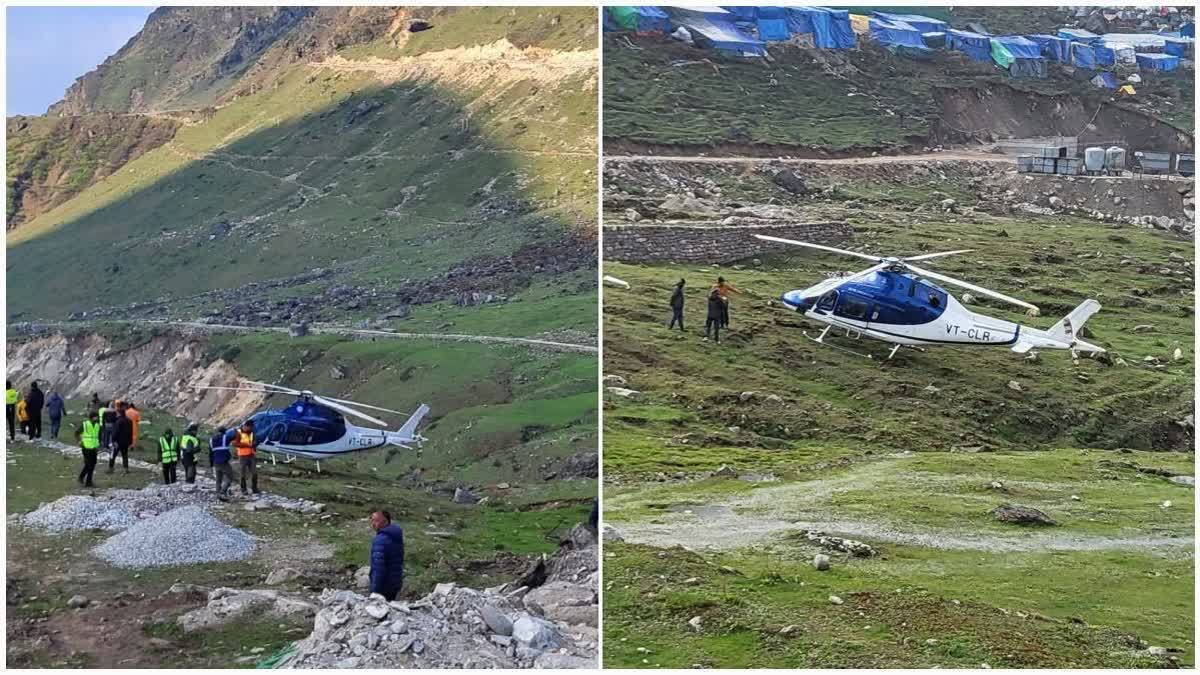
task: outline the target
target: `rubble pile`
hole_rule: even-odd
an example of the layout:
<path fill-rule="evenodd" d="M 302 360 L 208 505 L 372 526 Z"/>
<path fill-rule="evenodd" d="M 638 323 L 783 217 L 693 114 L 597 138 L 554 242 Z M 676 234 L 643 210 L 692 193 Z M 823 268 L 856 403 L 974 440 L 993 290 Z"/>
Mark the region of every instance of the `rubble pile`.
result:
<path fill-rule="evenodd" d="M 225 525 L 199 506 L 185 506 L 142 521 L 107 540 L 93 550 L 96 555 L 117 567 L 137 569 L 142 568 L 234 561 L 248 558 L 255 552 L 256 543 L 253 537 L 238 529 Z"/>
<path fill-rule="evenodd" d="M 295 650 L 280 663 L 280 667 L 293 668 L 596 668 L 598 649 L 598 557 L 595 534 L 581 526 L 575 529 L 562 549 L 552 557 L 538 561 L 519 581 L 479 591 L 449 583 L 439 584 L 434 591 L 416 601 L 387 601 L 379 595 L 364 596 L 352 591 L 326 589 L 320 597 L 312 634 L 295 644 Z"/>

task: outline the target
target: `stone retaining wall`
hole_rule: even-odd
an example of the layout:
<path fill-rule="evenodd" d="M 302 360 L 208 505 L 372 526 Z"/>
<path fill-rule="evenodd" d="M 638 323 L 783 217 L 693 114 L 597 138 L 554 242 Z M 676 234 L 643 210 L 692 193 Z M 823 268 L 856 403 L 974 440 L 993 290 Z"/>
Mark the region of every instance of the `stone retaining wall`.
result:
<path fill-rule="evenodd" d="M 651 224 L 605 225 L 603 231 L 603 259 L 634 263 L 647 262 L 685 262 L 726 263 L 756 256 L 771 250 L 778 250 L 782 245 L 762 241 L 753 237 L 755 233 L 824 244 L 843 244 L 852 236 L 852 228 L 844 222 L 754 225 L 663 225 Z"/>

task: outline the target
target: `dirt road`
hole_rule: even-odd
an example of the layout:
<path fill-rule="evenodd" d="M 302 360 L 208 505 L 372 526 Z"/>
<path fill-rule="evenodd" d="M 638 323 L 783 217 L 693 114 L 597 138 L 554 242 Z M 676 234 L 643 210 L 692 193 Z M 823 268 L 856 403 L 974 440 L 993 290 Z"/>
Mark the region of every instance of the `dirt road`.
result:
<path fill-rule="evenodd" d="M 790 158 L 756 157 L 645 155 L 605 155 L 605 161 L 614 163 L 638 161 L 668 163 L 743 163 L 752 164 L 781 162 L 786 163 L 811 164 L 858 165 L 905 163 L 962 161 L 975 161 L 1001 163 L 1015 163 L 1011 156 L 967 151 L 933 153 L 863 157 L 831 158 Z"/>

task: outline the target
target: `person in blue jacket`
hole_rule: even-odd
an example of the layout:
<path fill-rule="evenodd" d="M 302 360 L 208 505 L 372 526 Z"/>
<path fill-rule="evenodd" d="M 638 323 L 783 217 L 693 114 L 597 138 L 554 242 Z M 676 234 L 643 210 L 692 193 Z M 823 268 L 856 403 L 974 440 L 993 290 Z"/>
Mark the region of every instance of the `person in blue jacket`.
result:
<path fill-rule="evenodd" d="M 378 510 L 371 514 L 370 523 L 376 534 L 371 545 L 369 586 L 370 592 L 379 594 L 389 601 L 394 600 L 402 588 L 404 572 L 404 553 L 403 532 L 401 528 L 391 522 L 391 515 L 388 511 Z"/>

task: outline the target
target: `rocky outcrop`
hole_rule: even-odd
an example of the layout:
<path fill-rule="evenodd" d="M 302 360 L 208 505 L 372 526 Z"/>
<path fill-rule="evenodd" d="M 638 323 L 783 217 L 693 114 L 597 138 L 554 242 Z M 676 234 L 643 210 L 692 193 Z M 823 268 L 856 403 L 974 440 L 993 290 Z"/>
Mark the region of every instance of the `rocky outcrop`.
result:
<path fill-rule="evenodd" d="M 312 634 L 297 643 L 293 652 L 279 665 L 286 668 L 598 668 L 598 550 L 594 532 L 580 524 L 555 555 L 537 564 L 544 574 L 537 574 L 533 587 L 516 582 L 479 591 L 450 583 L 438 584 L 432 592 L 415 601 L 387 601 L 379 595 L 364 596 L 353 591 L 326 589 L 320 596 Z"/>
<path fill-rule="evenodd" d="M 253 612 L 259 615 L 283 618 L 313 616 L 317 610 L 315 604 L 297 595 L 271 590 L 245 590 L 221 587 L 209 592 L 207 604 L 203 607 L 186 613 L 177 618 L 177 623 L 185 633 L 223 625 L 240 617 L 249 612 Z"/>

